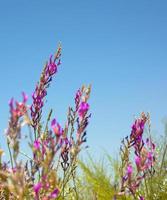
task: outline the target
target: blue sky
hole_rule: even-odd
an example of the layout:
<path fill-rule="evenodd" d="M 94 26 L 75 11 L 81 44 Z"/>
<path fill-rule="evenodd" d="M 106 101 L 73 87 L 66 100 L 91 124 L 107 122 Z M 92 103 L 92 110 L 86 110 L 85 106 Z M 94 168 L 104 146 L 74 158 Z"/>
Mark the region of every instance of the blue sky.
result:
<path fill-rule="evenodd" d="M 113 153 L 117 152 L 121 139 L 128 134 L 135 115 L 143 111 L 150 112 L 152 119 L 152 128 L 153 132 L 160 135 L 163 131 L 163 125 L 162 121 L 167 115 L 167 36 L 167 4 L 165 0 L 139 0 L 105 0 L 101 1 L 97 0 L 75 0 L 71 1 L 59 0 L 26 0 L 4 1 L 0 0 L 0 68 L 1 72 L 0 85 L 1 96 L 0 101 L 0 118 L 1 120 L 0 129 L 2 133 L 7 125 L 8 116 L 8 101 L 13 96 L 20 100 L 20 91 L 26 91 L 31 97 L 35 84 L 38 79 L 44 63 L 47 59 L 56 49 L 58 42 L 61 41 L 63 47 L 62 60 L 62 65 L 49 90 L 48 99 L 46 106 L 47 110 L 52 107 L 55 115 L 63 125 L 64 123 L 68 105 L 73 103 L 73 97 L 77 89 L 83 84 L 92 83 L 92 94 L 90 102 L 91 106 L 92 117 L 88 132 L 88 143 L 92 152 L 99 152 L 104 148 L 109 152 Z M 0 145 L 4 146 L 3 139 Z"/>

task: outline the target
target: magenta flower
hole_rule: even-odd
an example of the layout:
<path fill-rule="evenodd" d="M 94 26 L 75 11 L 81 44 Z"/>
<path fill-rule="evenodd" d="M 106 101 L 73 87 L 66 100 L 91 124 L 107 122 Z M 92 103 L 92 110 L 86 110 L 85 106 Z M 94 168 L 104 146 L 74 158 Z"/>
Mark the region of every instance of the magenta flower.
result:
<path fill-rule="evenodd" d="M 133 168 L 131 164 L 130 163 L 127 167 L 127 174 L 129 178 L 132 174 L 133 170 Z"/>
<path fill-rule="evenodd" d="M 40 182 L 38 183 L 33 186 L 33 189 L 37 197 L 39 195 L 39 191 L 40 191 L 42 187 L 42 183 Z"/>
<path fill-rule="evenodd" d="M 152 152 L 148 152 L 148 153 L 147 157 L 150 162 L 154 161 L 153 160 L 153 153 Z"/>
<path fill-rule="evenodd" d="M 135 153 L 137 156 L 140 155 L 140 152 L 144 144 L 143 137 L 144 129 L 146 121 L 147 123 L 148 117 L 143 113 L 142 112 L 141 116 L 142 117 L 134 121 L 136 122 L 132 125 L 132 130 L 130 136 L 131 142 L 135 149 Z"/>
<path fill-rule="evenodd" d="M 132 128 L 131 137 L 132 137 L 137 140 L 140 141 L 141 139 L 142 133 L 143 135 L 144 127 L 144 121 L 140 119 L 137 119 L 133 125 Z"/>
<path fill-rule="evenodd" d="M 35 150 L 39 150 L 40 148 L 40 143 L 39 139 L 38 139 L 34 141 L 34 148 Z"/>
<path fill-rule="evenodd" d="M 141 162 L 141 158 L 138 156 L 135 157 L 135 161 L 138 171 L 140 168 Z"/>
<path fill-rule="evenodd" d="M 54 199 L 58 197 L 59 191 L 57 188 L 50 194 L 49 198 L 54 198 Z"/>
<path fill-rule="evenodd" d="M 39 83 L 38 83 L 32 96 L 33 100 L 33 102 L 30 109 L 31 109 L 32 125 L 34 128 L 35 129 L 37 128 L 37 124 L 38 124 L 41 118 L 42 108 L 44 104 L 44 99 L 47 94 L 47 88 L 48 88 L 50 83 L 52 80 L 53 75 L 57 73 L 57 69 L 60 64 L 61 48 L 62 47 L 59 47 L 54 59 L 53 59 L 51 55 L 49 62 L 47 63 L 46 64 L 42 73 Z"/>
<path fill-rule="evenodd" d="M 86 102 L 81 102 L 81 105 L 80 103 L 78 113 L 81 118 L 83 118 L 89 109 L 89 104 Z"/>

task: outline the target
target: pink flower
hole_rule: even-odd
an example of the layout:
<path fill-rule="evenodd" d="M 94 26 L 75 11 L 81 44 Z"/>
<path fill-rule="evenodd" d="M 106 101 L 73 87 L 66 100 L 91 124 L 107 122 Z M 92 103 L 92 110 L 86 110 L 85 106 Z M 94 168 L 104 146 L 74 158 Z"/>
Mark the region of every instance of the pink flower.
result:
<path fill-rule="evenodd" d="M 57 188 L 50 194 L 49 198 L 54 198 L 54 199 L 58 197 L 59 191 Z"/>
<path fill-rule="evenodd" d="M 144 114 L 146 113 L 142 113 L 140 118 L 138 118 L 132 126 L 132 128 L 130 136 L 131 141 L 135 149 L 135 153 L 136 155 L 140 155 L 140 151 L 141 151 L 143 144 L 144 146 L 143 136 L 145 124 L 147 122 L 148 118 L 149 117 Z"/>
<path fill-rule="evenodd" d="M 59 137 L 63 134 L 63 130 L 60 125 L 60 124 L 56 122 L 56 119 L 53 119 L 51 123 L 51 128 L 52 126 L 53 131 L 57 137 Z"/>
<path fill-rule="evenodd" d="M 132 174 L 133 170 L 133 168 L 131 164 L 130 163 L 127 167 L 127 174 L 129 178 Z"/>
<path fill-rule="evenodd" d="M 15 105 L 14 107 L 14 99 L 12 98 L 9 103 L 10 108 L 10 112 L 13 118 L 13 120 L 16 120 L 21 117 L 26 113 L 27 109 L 26 103 L 28 98 L 28 96 L 23 92 L 22 94 L 23 98 L 22 102 L 17 102 L 16 100 Z"/>
<path fill-rule="evenodd" d="M 40 191 L 42 187 L 42 183 L 40 182 L 36 184 L 33 186 L 34 193 L 35 191 L 36 196 L 38 196 L 39 192 Z"/>
<path fill-rule="evenodd" d="M 140 168 L 141 162 L 141 158 L 138 156 L 135 157 L 135 161 L 138 171 Z"/>
<path fill-rule="evenodd" d="M 80 103 L 78 113 L 81 118 L 83 118 L 85 114 L 86 114 L 89 109 L 89 104 L 86 102 L 81 102 L 81 105 Z"/>
<path fill-rule="evenodd" d="M 11 139 L 16 140 L 17 136 L 19 139 L 20 135 L 20 130 L 23 123 L 20 122 L 20 118 L 22 118 L 26 113 L 28 108 L 26 104 L 27 98 L 28 98 L 26 94 L 23 91 L 22 95 L 23 100 L 20 102 L 14 101 L 14 99 L 12 98 L 9 103 L 10 111 L 10 115 L 9 126 L 6 133 L 8 134 Z"/>
<path fill-rule="evenodd" d="M 39 150 L 40 148 L 40 143 L 39 139 L 38 139 L 34 141 L 34 148 L 35 150 Z"/>

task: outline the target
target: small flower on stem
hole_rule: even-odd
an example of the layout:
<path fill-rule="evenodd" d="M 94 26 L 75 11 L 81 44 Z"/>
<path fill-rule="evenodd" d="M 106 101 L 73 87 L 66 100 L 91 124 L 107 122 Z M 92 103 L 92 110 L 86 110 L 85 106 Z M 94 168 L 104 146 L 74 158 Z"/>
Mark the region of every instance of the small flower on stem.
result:
<path fill-rule="evenodd" d="M 38 139 L 34 141 L 34 148 L 35 150 L 39 150 L 40 148 L 40 143 L 39 139 Z"/>
<path fill-rule="evenodd" d="M 53 119 L 51 123 L 51 126 L 55 135 L 57 136 L 55 137 L 59 137 L 63 134 L 63 130 L 60 125 L 60 124 L 56 122 L 56 119 Z"/>
<path fill-rule="evenodd" d="M 130 163 L 127 167 L 127 174 L 129 178 L 131 177 L 133 170 L 133 168 L 131 164 Z"/>
<path fill-rule="evenodd" d="M 79 106 L 79 108 L 78 113 L 80 118 L 82 119 L 86 114 L 89 109 L 90 106 L 89 105 L 87 102 L 81 102 Z"/>
<path fill-rule="evenodd" d="M 33 189 L 35 193 L 35 196 L 38 197 L 39 195 L 39 193 L 42 187 L 42 183 L 40 182 L 39 182 L 33 186 Z"/>

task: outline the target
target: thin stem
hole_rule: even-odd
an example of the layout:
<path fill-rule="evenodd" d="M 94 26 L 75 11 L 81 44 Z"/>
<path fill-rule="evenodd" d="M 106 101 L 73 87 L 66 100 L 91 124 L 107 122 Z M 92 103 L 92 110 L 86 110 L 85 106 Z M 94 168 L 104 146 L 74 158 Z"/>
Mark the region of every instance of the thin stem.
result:
<path fill-rule="evenodd" d="M 48 124 L 50 120 L 53 110 L 51 109 L 48 115 L 47 121 L 46 124 L 44 133 L 46 133 L 48 128 Z"/>
<path fill-rule="evenodd" d="M 58 199 L 62 196 L 60 195 L 64 193 L 64 191 L 65 187 L 69 180 L 71 175 L 73 172 L 73 163 L 71 163 L 70 166 L 69 165 L 67 171 L 64 171 L 64 173 L 63 177 L 64 175 L 63 180 L 63 187 L 58 197 Z M 64 195 L 63 194 L 63 199 L 64 199 Z"/>
<path fill-rule="evenodd" d="M 76 196 L 76 200 L 78 200 L 78 194 L 75 180 L 74 172 L 72 172 L 73 183 L 74 185 L 74 189 Z"/>
<path fill-rule="evenodd" d="M 9 153 L 11 165 L 13 170 L 13 168 L 14 168 L 12 156 L 12 153 L 9 145 L 10 143 L 8 139 L 7 140 L 7 145 Z"/>
<path fill-rule="evenodd" d="M 29 159 L 32 160 L 32 158 L 23 152 L 21 151 L 18 152 L 23 155 Z"/>

